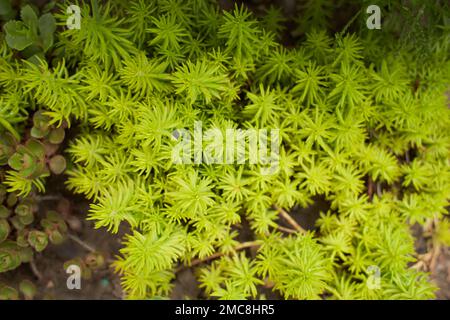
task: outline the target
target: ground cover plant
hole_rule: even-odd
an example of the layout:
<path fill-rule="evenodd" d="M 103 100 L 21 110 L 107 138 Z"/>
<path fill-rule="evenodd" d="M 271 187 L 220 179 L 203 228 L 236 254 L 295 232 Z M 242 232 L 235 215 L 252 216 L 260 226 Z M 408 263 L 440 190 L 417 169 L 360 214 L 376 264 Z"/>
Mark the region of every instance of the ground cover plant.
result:
<path fill-rule="evenodd" d="M 50 173 L 67 175 L 66 188 L 90 200 L 89 220 L 115 234 L 125 226 L 129 229 L 111 266 L 119 274 L 126 298 L 137 299 L 169 297 L 178 273 L 190 267 L 196 275 L 202 298 L 235 299 L 263 299 L 269 293 L 285 299 L 433 299 L 437 288 L 421 266 L 411 229 L 414 225 L 429 231 L 433 248 L 449 245 L 448 201 L 450 194 L 448 85 L 450 73 L 449 52 L 448 5 L 441 1 L 426 6 L 415 0 L 404 6 L 386 1 L 377 3 L 384 11 L 382 30 L 369 30 L 366 25 L 368 2 L 344 1 L 339 8 L 357 8 L 356 14 L 334 22 L 333 1 L 303 1 L 294 19 L 276 7 L 237 3 L 224 10 L 214 0 L 94 1 L 62 1 L 38 4 L 0 1 L 0 14 L 3 24 L 0 45 L 0 272 L 5 272 L 31 260 L 31 248 L 41 252 L 49 241 L 60 243 L 68 227 L 56 212 L 49 212 L 38 228 L 29 230 L 34 211 L 31 198 L 45 191 L 45 179 Z M 312 226 L 302 225 L 300 215 L 319 202 L 323 206 Z M 68 129 L 74 133 L 65 141 L 65 157 L 57 153 Z M 79 27 L 75 25 L 76 8 L 80 9 Z M 5 286 L 5 296 L 16 294 Z"/>

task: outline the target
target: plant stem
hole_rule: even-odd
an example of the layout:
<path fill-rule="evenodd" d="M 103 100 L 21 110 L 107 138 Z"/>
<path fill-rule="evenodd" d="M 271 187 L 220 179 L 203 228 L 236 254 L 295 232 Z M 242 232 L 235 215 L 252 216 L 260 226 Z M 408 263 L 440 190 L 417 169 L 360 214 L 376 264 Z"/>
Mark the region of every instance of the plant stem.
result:
<path fill-rule="evenodd" d="M 382 195 L 382 191 L 380 182 L 377 182 L 376 187 L 377 192 L 377 196 L 380 198 Z"/>
<path fill-rule="evenodd" d="M 90 252 L 96 252 L 96 251 L 93 247 L 86 243 L 76 236 L 72 234 L 68 234 L 68 237 L 75 242 Z"/>
<path fill-rule="evenodd" d="M 373 191 L 374 193 L 373 186 L 373 182 L 370 176 L 368 176 L 367 188 L 367 192 L 369 197 L 369 200 L 372 201 L 373 199 Z"/>
<path fill-rule="evenodd" d="M 274 207 L 287 222 L 296 230 L 304 234 L 307 232 L 288 214 L 283 208 L 281 208 L 275 205 Z"/>
<path fill-rule="evenodd" d="M 217 252 L 203 259 L 196 259 L 191 262 L 188 267 L 192 267 L 209 261 L 220 257 L 226 255 L 226 253 L 221 252 Z M 234 251 L 239 251 L 243 249 L 252 247 L 256 247 L 261 245 L 261 241 L 248 241 L 250 242 L 246 242 L 242 243 L 234 248 Z M 176 273 L 184 269 L 184 265 L 175 270 L 175 274 Z"/>
<path fill-rule="evenodd" d="M 30 267 L 33 273 L 38 279 L 39 281 L 42 280 L 43 277 L 41 273 L 38 269 L 35 263 L 34 259 L 33 259 L 28 263 L 30 263 Z"/>
<path fill-rule="evenodd" d="M 278 225 L 277 228 L 278 229 L 284 232 L 291 233 L 295 233 L 299 231 L 288 228 Z"/>
<path fill-rule="evenodd" d="M 36 196 L 36 199 L 39 201 L 53 201 L 61 199 L 61 196 L 52 195 L 49 195 L 45 196 Z"/>

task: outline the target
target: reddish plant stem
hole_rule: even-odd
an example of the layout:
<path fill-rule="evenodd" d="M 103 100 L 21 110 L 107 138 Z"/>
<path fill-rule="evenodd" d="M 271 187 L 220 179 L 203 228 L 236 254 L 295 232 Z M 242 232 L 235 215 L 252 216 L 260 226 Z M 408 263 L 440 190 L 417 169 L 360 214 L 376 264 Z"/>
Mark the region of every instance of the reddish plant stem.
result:
<path fill-rule="evenodd" d="M 304 234 L 307 232 L 283 209 L 275 205 L 275 208 L 280 214 L 295 230 Z"/>

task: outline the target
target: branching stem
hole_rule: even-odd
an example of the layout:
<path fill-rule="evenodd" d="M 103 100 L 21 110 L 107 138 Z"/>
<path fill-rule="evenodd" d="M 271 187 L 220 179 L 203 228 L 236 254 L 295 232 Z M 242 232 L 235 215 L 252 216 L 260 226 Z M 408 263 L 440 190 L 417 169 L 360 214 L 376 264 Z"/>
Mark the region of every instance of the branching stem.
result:
<path fill-rule="evenodd" d="M 305 234 L 306 232 L 288 213 L 282 208 L 279 207 L 275 205 L 274 207 L 287 222 L 297 231 Z"/>

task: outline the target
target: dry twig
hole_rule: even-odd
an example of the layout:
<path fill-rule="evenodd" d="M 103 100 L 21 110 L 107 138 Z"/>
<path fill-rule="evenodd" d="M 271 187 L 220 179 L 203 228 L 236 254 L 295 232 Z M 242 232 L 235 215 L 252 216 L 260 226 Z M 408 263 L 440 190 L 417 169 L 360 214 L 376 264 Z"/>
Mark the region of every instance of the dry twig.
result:
<path fill-rule="evenodd" d="M 293 228 L 299 232 L 303 233 L 307 233 L 306 232 L 291 216 L 283 209 L 275 205 L 275 208 L 280 214 Z"/>
<path fill-rule="evenodd" d="M 192 267 L 209 261 L 220 257 L 226 255 L 226 253 L 221 252 L 217 252 L 203 259 L 196 259 L 192 261 L 189 265 L 190 266 L 182 266 L 176 269 L 175 272 L 176 273 L 180 271 L 186 267 Z M 242 243 L 234 248 L 234 252 L 242 250 L 246 248 L 255 247 L 257 247 L 261 245 L 261 241 L 248 241 L 250 242 L 246 242 Z"/>

